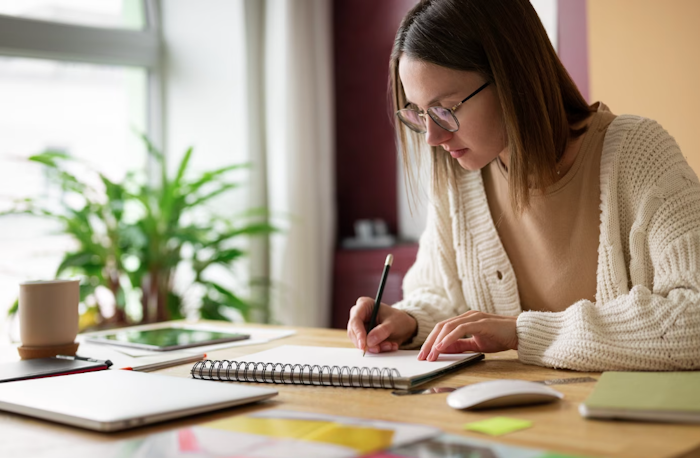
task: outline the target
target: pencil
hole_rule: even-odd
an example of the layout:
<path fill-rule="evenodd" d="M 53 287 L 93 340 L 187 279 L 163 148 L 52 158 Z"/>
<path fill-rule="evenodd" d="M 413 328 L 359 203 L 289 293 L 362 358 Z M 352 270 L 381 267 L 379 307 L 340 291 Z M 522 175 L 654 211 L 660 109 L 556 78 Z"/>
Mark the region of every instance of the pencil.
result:
<path fill-rule="evenodd" d="M 383 292 L 390 268 L 392 264 L 393 260 L 393 255 L 389 254 L 386 258 L 384 268 L 375 300 L 374 303 L 371 316 L 367 330 L 367 336 L 376 325 L 377 323 L 377 316 L 380 306 Z M 367 342 L 365 341 L 363 352 L 363 357 L 365 356 L 367 349 Z"/>

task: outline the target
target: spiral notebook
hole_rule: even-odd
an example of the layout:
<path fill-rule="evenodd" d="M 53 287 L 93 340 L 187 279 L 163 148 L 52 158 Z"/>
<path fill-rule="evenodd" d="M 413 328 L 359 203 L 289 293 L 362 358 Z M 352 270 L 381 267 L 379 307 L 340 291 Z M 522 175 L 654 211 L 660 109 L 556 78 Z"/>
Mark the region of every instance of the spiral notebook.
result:
<path fill-rule="evenodd" d="M 442 354 L 435 362 L 421 361 L 417 359 L 418 351 L 400 351 L 375 354 L 367 353 L 364 357 L 359 349 L 347 348 L 283 345 L 276 348 L 242 357 L 238 360 L 208 360 L 197 362 L 191 369 L 192 378 L 208 380 L 328 386 L 400 389 L 408 389 L 430 381 L 483 359 L 482 353 Z"/>

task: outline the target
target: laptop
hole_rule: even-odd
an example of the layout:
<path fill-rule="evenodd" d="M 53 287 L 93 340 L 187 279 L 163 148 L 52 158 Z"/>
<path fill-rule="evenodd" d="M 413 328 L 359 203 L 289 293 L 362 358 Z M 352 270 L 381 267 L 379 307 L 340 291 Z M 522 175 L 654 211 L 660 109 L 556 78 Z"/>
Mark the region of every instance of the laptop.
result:
<path fill-rule="evenodd" d="M 232 383 L 206 383 L 193 379 L 124 370 L 107 370 L 102 371 L 10 382 L 0 384 L 0 410 L 21 414 L 93 430 L 107 432 L 122 430 L 163 421 L 269 399 L 278 394 L 276 390 Z"/>

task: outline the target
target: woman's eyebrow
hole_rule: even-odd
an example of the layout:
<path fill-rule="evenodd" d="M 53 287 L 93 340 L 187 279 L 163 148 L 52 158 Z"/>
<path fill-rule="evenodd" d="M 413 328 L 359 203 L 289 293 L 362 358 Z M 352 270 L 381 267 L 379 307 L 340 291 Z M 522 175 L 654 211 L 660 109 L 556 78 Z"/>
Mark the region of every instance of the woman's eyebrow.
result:
<path fill-rule="evenodd" d="M 455 96 L 460 92 L 458 91 L 452 91 L 450 92 L 441 94 L 430 101 L 428 102 L 427 107 L 430 107 L 442 99 L 444 99 Z M 407 99 L 405 106 L 406 107 L 411 104 L 418 106 L 418 105 L 412 102 Z"/>

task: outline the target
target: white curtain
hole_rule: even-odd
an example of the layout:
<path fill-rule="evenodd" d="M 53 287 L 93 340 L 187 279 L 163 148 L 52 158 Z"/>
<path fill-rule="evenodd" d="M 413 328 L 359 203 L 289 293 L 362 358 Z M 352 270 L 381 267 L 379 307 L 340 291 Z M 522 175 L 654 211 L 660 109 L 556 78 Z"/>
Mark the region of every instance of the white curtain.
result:
<path fill-rule="evenodd" d="M 267 272 L 272 280 L 272 321 L 287 325 L 326 326 L 330 325 L 332 264 L 335 232 L 334 183 L 334 140 L 333 123 L 331 1 L 325 0 L 246 0 L 248 87 L 250 95 L 247 106 L 251 118 L 249 150 L 256 172 L 252 198 L 254 205 L 264 204 L 274 213 L 282 216 L 273 219 L 285 227 L 284 233 L 272 236 L 268 253 L 264 248 L 252 251 L 253 275 Z"/>

